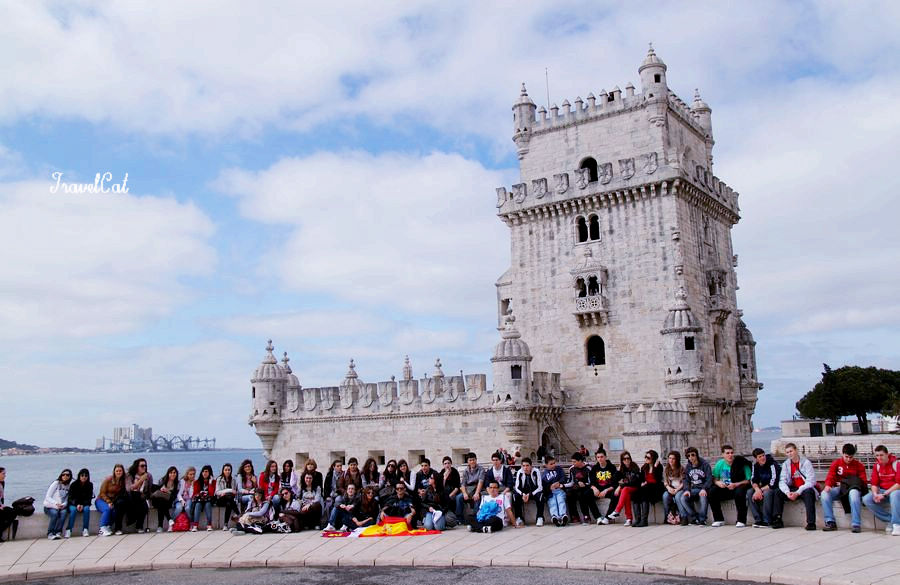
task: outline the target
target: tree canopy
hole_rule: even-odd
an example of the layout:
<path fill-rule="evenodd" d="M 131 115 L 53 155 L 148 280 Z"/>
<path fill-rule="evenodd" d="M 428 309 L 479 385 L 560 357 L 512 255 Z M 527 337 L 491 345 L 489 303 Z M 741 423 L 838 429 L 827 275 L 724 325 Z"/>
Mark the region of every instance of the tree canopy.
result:
<path fill-rule="evenodd" d="M 824 370 L 821 381 L 795 404 L 800 415 L 807 418 L 821 418 L 836 423 L 842 416 L 857 416 L 861 434 L 869 434 L 867 413 L 878 412 L 890 416 L 900 413 L 900 372 L 873 367 L 845 366 L 832 371 L 828 364 L 823 364 Z"/>

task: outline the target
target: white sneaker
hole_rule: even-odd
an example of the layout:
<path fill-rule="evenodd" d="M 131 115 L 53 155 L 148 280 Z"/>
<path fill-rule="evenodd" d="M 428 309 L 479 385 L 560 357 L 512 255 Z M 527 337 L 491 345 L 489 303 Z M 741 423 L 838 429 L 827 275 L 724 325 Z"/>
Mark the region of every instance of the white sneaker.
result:
<path fill-rule="evenodd" d="M 89 530 L 85 528 L 84 530 L 83 528 L 82 535 L 84 537 L 88 537 L 89 535 Z"/>
<path fill-rule="evenodd" d="M 159 525 L 156 529 L 156 533 L 161 533 L 163 532 L 163 528 L 160 526 Z"/>
<path fill-rule="evenodd" d="M 543 517 L 539 517 L 536 521 L 536 526 L 540 527 L 544 525 L 544 521 Z"/>
<path fill-rule="evenodd" d="M 111 532 L 108 527 L 102 526 L 101 527 L 100 525 L 98 534 L 101 536 L 108 536 L 112 533 Z"/>
<path fill-rule="evenodd" d="M 348 527 L 346 525 L 342 525 L 340 528 L 340 532 L 346 532 L 348 531 Z"/>
<path fill-rule="evenodd" d="M 169 531 L 171 531 L 174 525 L 174 520 L 170 519 L 168 521 Z"/>
<path fill-rule="evenodd" d="M 213 528 L 211 524 L 206 526 L 206 531 L 209 532 L 213 531 Z"/>
<path fill-rule="evenodd" d="M 742 522 L 736 522 L 735 526 L 738 528 L 741 528 L 746 527 L 746 524 Z"/>
<path fill-rule="evenodd" d="M 336 531 L 336 528 L 330 523 L 325 527 L 324 531 Z"/>
<path fill-rule="evenodd" d="M 69 539 L 71 536 L 71 530 L 67 529 L 64 533 L 64 537 L 65 539 Z"/>
<path fill-rule="evenodd" d="M 485 526 L 483 529 L 483 533 L 489 534 L 493 531 L 492 530 L 491 526 Z"/>
<path fill-rule="evenodd" d="M 614 519 L 618 517 L 619 517 L 620 514 L 618 512 L 614 511 L 606 515 L 610 519 Z"/>
<path fill-rule="evenodd" d="M 609 519 L 604 516 L 601 516 L 601 517 L 597 519 L 597 525 L 608 525 L 610 521 L 609 520 Z"/>
<path fill-rule="evenodd" d="M 473 525 L 467 525 L 467 531 L 469 532 L 473 532 L 474 530 L 472 526 Z"/>
<path fill-rule="evenodd" d="M 710 525 L 713 527 L 720 527 L 725 525 L 724 521 L 715 521 Z"/>
<path fill-rule="evenodd" d="M 227 523 L 224 527 L 223 525 L 222 531 L 229 531 L 229 529 L 227 525 Z"/>
<path fill-rule="evenodd" d="M 892 530 L 891 535 L 894 536 L 900 536 L 900 524 L 894 524 Z"/>
<path fill-rule="evenodd" d="M 47 539 L 50 540 L 55 540 L 56 538 L 56 534 L 54 533 L 50 533 L 52 534 L 48 534 Z"/>
<path fill-rule="evenodd" d="M 123 535 L 123 531 L 121 530 L 117 530 L 116 532 L 115 530 L 115 535 L 120 536 L 118 535 Z"/>
<path fill-rule="evenodd" d="M 627 519 L 627 517 L 624 523 L 624 526 L 631 526 L 632 524 L 632 519 Z"/>
<path fill-rule="evenodd" d="M 887 524 L 887 526 L 885 528 L 885 532 L 888 534 L 892 534 L 893 530 L 893 528 L 892 524 Z"/>
<path fill-rule="evenodd" d="M 516 521 L 516 526 L 520 526 L 518 527 L 524 526 L 524 522 L 522 518 L 517 518 Z"/>
<path fill-rule="evenodd" d="M 191 532 L 197 532 L 198 529 L 197 526 L 191 526 L 190 531 Z"/>

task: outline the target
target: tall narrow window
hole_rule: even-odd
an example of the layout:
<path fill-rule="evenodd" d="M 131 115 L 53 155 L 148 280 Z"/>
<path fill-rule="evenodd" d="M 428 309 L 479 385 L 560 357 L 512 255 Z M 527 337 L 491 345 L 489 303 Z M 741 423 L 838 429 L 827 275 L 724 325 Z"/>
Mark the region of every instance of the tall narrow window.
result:
<path fill-rule="evenodd" d="M 578 168 L 585 169 L 585 168 L 589 169 L 589 182 L 596 182 L 598 179 L 598 166 L 596 161 L 593 157 L 588 157 L 583 160 Z"/>
<path fill-rule="evenodd" d="M 598 280 L 596 276 L 590 276 L 588 282 L 587 291 L 589 296 L 594 296 L 600 294 Z"/>
<path fill-rule="evenodd" d="M 587 296 L 587 289 L 583 278 L 578 278 L 576 282 L 577 296 L 580 298 Z"/>
<path fill-rule="evenodd" d="M 589 240 L 600 240 L 600 232 L 599 219 L 597 215 L 591 215 L 589 218 Z"/>
<path fill-rule="evenodd" d="M 684 336 L 684 349 L 688 351 L 693 351 L 695 348 L 695 340 L 693 336 Z"/>
<path fill-rule="evenodd" d="M 605 345 L 603 339 L 598 336 L 591 336 L 586 343 L 586 361 L 588 366 L 605 365 Z"/>
<path fill-rule="evenodd" d="M 577 242 L 581 243 L 588 241 L 588 228 L 584 217 L 579 216 L 576 221 L 576 230 Z"/>
<path fill-rule="evenodd" d="M 716 333 L 713 340 L 714 350 L 714 358 L 716 363 L 721 363 L 721 355 L 722 351 L 720 334 Z"/>

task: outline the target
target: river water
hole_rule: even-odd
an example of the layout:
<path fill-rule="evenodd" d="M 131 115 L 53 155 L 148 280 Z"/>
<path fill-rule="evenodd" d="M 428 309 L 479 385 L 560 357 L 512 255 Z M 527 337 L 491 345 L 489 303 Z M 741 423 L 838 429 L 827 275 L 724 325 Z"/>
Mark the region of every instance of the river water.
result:
<path fill-rule="evenodd" d="M 134 459 L 141 457 L 147 459 L 150 472 L 156 482 L 171 465 L 177 466 L 181 475 L 187 467 L 194 466 L 199 471 L 202 466 L 208 464 L 212 466 L 216 476 L 220 473 L 223 463 L 231 463 L 235 470 L 244 458 L 252 461 L 258 474 L 264 466 L 265 462 L 261 449 L 235 450 L 158 452 L 142 453 L 76 453 L 8 456 L 0 458 L 0 466 L 7 469 L 5 500 L 7 505 L 17 498 L 28 495 L 34 497 L 39 508 L 48 487 L 64 468 L 70 468 L 76 475 L 81 468 L 88 468 L 97 493 L 104 478 L 110 474 L 115 463 L 122 463 L 127 469 Z"/>

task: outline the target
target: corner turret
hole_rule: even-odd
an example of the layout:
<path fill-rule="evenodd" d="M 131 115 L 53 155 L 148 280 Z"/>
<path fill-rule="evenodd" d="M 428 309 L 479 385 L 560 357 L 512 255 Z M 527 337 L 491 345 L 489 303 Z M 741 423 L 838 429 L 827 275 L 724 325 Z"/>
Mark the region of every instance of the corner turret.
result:
<path fill-rule="evenodd" d="M 522 83 L 521 90 L 519 98 L 512 108 L 513 112 L 514 128 L 513 140 L 517 147 L 518 158 L 521 160 L 527 153 L 531 135 L 531 131 L 535 123 L 536 115 L 536 106 L 533 101 L 529 97 L 524 83 Z"/>
<path fill-rule="evenodd" d="M 506 315 L 504 328 L 501 332 L 501 340 L 496 346 L 494 355 L 491 359 L 493 366 L 493 382 L 496 402 L 497 406 L 508 405 L 521 405 L 531 401 L 531 386 L 532 382 L 531 367 L 532 356 L 527 344 L 521 339 L 521 335 L 515 327 L 515 319 L 510 309 Z"/>
<path fill-rule="evenodd" d="M 251 391 L 253 406 L 252 414 L 248 423 L 254 427 L 256 433 L 259 437 L 267 457 L 273 446 L 281 425 L 281 415 L 285 401 L 285 387 L 288 382 L 288 377 L 283 366 L 279 366 L 274 354 L 274 347 L 270 338 L 266 347 L 266 355 L 251 377 Z"/>
<path fill-rule="evenodd" d="M 666 78 L 666 74 L 667 66 L 656 54 L 651 43 L 646 57 L 638 70 L 641 80 L 642 92 L 646 100 L 652 100 L 666 102 L 668 98 L 668 88 Z"/>

